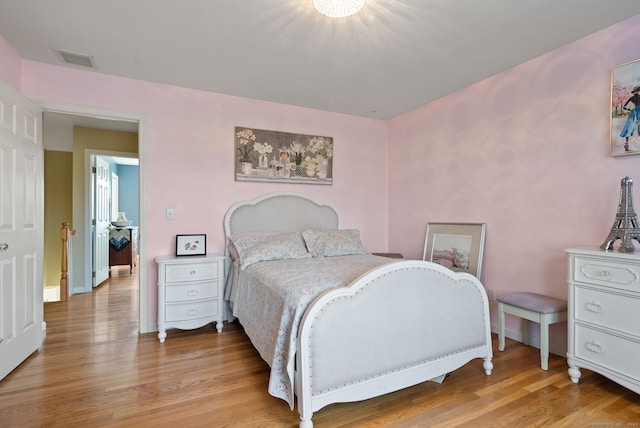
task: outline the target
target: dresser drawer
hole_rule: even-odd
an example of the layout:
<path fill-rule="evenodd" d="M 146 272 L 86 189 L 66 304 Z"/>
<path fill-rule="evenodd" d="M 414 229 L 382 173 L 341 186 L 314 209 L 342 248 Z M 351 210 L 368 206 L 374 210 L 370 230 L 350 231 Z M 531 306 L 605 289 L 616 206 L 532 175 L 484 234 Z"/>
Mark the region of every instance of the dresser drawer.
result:
<path fill-rule="evenodd" d="M 585 257 L 575 256 L 574 281 L 589 283 L 617 288 L 629 291 L 633 291 L 640 292 L 640 265 L 632 263 L 626 263 L 621 261 L 609 262 L 602 260 Z"/>
<path fill-rule="evenodd" d="M 191 263 L 187 264 L 165 264 L 165 283 L 175 283 L 193 281 L 197 281 L 214 279 L 218 279 L 220 274 L 218 263 Z"/>
<path fill-rule="evenodd" d="M 174 302 L 189 301 L 214 298 L 218 297 L 218 285 L 217 280 L 204 283 L 181 284 L 167 285 L 165 289 L 166 294 L 165 298 L 166 302 Z"/>
<path fill-rule="evenodd" d="M 186 321 L 199 318 L 212 317 L 216 316 L 218 313 L 218 304 L 216 299 L 210 300 L 177 304 L 166 304 L 165 309 L 165 318 L 166 322 Z"/>
<path fill-rule="evenodd" d="M 608 292 L 604 292 L 588 288 L 575 287 L 575 319 L 614 329 L 626 333 L 636 335 L 640 337 L 640 296 L 637 298 L 626 295 L 615 294 Z"/>
<path fill-rule="evenodd" d="M 581 325 L 576 325 L 575 338 L 575 356 L 580 358 L 625 375 L 635 379 L 640 379 L 640 364 L 638 364 L 636 356 L 640 355 L 640 343 Z"/>

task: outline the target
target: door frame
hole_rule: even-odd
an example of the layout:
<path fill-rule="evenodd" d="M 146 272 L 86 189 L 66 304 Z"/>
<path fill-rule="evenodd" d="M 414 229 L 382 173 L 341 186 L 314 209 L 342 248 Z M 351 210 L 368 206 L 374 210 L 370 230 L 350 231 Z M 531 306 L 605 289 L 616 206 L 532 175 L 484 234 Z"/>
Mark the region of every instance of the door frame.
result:
<path fill-rule="evenodd" d="M 95 205 L 95 188 L 95 175 L 93 168 L 97 157 L 110 157 L 139 158 L 138 154 L 134 155 L 130 152 L 126 152 L 92 149 L 85 149 L 84 158 L 84 199 L 85 203 L 84 210 L 84 223 L 83 221 L 85 249 L 84 254 L 87 254 L 87 249 L 91 249 L 92 258 L 95 257 L 94 251 L 95 228 L 91 223 L 91 219 L 95 217 L 94 213 Z M 70 288 L 73 292 L 70 294 L 91 292 L 93 288 L 97 286 L 93 274 L 92 263 L 85 257 L 85 264 L 88 269 L 84 270 L 85 279 L 79 283 L 74 281 L 74 285 Z M 140 169 L 137 174 L 140 176 Z M 111 175 L 109 179 L 111 184 Z"/>
<path fill-rule="evenodd" d="M 145 164 L 144 160 L 147 144 L 147 119 L 145 114 L 133 112 L 113 110 L 70 104 L 37 100 L 43 111 L 73 115 L 88 116 L 108 120 L 116 120 L 134 122 L 138 122 L 138 143 L 139 179 L 140 229 L 146 231 L 146 220 L 145 175 Z M 139 246 L 140 263 L 138 267 L 139 271 L 139 333 L 146 333 L 154 331 L 154 326 L 150 326 L 148 322 L 148 271 L 145 259 L 147 252 L 146 232 L 140 235 Z M 86 250 L 86 242 L 91 232 L 85 229 L 83 244 L 74 246 L 72 256 L 74 260 L 75 271 L 82 273 L 78 275 L 72 275 L 70 287 L 74 289 L 82 287 L 88 277 L 91 284 L 91 263 L 86 264 Z M 85 211 L 89 203 L 85 203 L 81 210 L 85 219 L 81 219 L 75 208 L 73 212 L 72 224 L 82 224 L 86 229 L 89 221 L 84 221 L 91 215 Z M 84 168 L 88 170 L 89 156 L 86 149 L 85 154 Z M 87 174 L 85 170 L 85 193 L 87 189 L 86 180 Z M 106 156 L 115 156 L 110 154 Z"/>

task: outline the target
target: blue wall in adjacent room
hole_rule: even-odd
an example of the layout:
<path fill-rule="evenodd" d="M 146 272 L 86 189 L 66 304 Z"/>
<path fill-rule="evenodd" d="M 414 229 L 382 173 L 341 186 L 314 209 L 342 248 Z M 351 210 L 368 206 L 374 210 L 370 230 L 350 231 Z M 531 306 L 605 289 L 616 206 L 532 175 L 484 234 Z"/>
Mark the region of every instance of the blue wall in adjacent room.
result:
<path fill-rule="evenodd" d="M 117 173 L 119 177 L 119 199 L 118 203 L 119 207 L 118 211 L 122 211 L 126 212 L 126 218 L 131 221 L 133 226 L 140 226 L 139 199 L 139 166 L 118 165 Z"/>

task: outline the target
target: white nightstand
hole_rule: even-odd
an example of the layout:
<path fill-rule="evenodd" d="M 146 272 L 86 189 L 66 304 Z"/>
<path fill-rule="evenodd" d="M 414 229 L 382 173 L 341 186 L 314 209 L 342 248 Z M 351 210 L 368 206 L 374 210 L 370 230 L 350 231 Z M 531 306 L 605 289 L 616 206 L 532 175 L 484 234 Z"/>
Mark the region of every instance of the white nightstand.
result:
<path fill-rule="evenodd" d="M 192 329 L 201 327 L 211 322 L 215 322 L 218 333 L 222 332 L 223 324 L 224 266 L 225 257 L 221 254 L 210 253 L 205 256 L 159 256 L 155 259 L 158 269 L 158 338 L 162 344 L 167 336 L 167 328 Z"/>

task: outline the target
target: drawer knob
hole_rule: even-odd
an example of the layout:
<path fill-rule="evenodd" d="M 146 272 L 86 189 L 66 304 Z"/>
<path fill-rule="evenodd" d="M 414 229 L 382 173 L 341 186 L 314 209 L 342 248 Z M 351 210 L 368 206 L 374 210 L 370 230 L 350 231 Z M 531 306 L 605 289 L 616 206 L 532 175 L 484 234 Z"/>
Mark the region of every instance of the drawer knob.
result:
<path fill-rule="evenodd" d="M 188 316 L 192 317 L 197 315 L 198 311 L 195 309 L 191 309 L 187 311 L 187 316 Z"/>
<path fill-rule="evenodd" d="M 601 304 L 595 301 L 588 303 L 585 305 L 587 310 L 594 313 L 600 313 L 604 312 L 604 306 Z"/>
<path fill-rule="evenodd" d="M 190 276 L 191 274 L 192 276 L 196 274 L 196 270 L 191 270 L 190 272 Z"/>
<path fill-rule="evenodd" d="M 192 289 L 187 292 L 187 294 L 189 297 L 193 297 L 198 295 L 198 290 L 196 289 Z"/>
<path fill-rule="evenodd" d="M 603 353 L 604 351 L 604 346 L 595 340 L 591 339 L 586 344 L 587 351 L 588 350 L 595 353 Z"/>
<path fill-rule="evenodd" d="M 606 279 L 610 279 L 612 275 L 610 271 L 606 270 L 602 270 L 601 272 L 601 276 Z"/>

